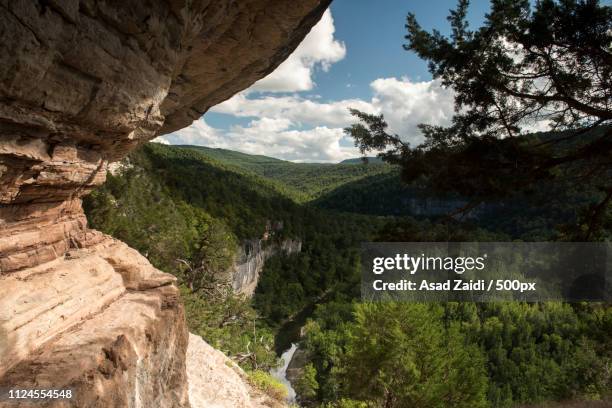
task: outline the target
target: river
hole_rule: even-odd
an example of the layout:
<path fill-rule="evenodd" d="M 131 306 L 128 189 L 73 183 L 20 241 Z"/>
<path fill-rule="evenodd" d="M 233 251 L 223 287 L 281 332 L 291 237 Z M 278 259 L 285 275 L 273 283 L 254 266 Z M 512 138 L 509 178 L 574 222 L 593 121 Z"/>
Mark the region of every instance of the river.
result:
<path fill-rule="evenodd" d="M 298 348 L 298 342 L 301 336 L 301 329 L 305 323 L 307 318 L 311 316 L 317 303 L 311 303 L 304 308 L 292 318 L 284 323 L 279 329 L 275 338 L 275 352 L 280 355 L 283 362 L 282 366 L 276 368 L 271 370 L 270 374 L 286 386 L 288 391 L 288 403 L 296 403 L 296 393 L 286 375 L 287 369 L 294 355 Z"/>
<path fill-rule="evenodd" d="M 331 293 L 328 291 L 311 303 L 306 306 L 300 311 L 282 325 L 279 329 L 275 337 L 275 350 L 278 356 L 280 354 L 283 361 L 283 365 L 270 371 L 270 374 L 284 384 L 288 390 L 289 403 L 296 403 L 296 393 L 286 375 L 287 368 L 298 348 L 298 343 L 301 337 L 302 328 L 308 319 L 313 313 L 317 304 L 324 303 Z"/>

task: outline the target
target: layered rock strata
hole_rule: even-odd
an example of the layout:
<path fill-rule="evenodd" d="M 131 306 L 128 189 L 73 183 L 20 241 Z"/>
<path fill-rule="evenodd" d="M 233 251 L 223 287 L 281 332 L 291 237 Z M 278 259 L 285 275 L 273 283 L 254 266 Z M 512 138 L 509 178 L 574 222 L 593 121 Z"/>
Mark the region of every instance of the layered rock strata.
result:
<path fill-rule="evenodd" d="M 108 236 L 88 229 L 80 198 L 105 181 L 108 164 L 121 158 L 132 149 L 155 136 L 187 126 L 210 108 L 268 74 L 290 54 L 328 7 L 328 0 L 169 0 L 163 1 L 115 0 L 0 0 L 0 387 L 72 388 L 76 395 L 73 400 L 42 405 L 93 407 L 188 407 L 185 361 L 187 338 L 182 308 L 172 276 L 156 271 L 143 256 Z"/>

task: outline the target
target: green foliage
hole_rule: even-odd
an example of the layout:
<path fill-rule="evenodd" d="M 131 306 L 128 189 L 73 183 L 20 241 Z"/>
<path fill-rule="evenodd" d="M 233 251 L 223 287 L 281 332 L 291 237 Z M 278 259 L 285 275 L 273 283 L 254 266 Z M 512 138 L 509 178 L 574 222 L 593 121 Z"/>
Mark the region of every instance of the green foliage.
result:
<path fill-rule="evenodd" d="M 308 400 L 312 399 L 317 396 L 317 391 L 319 387 L 318 383 L 316 379 L 316 370 L 311 362 L 305 366 L 304 366 L 300 375 L 293 386 L 300 398 L 304 400 Z"/>
<path fill-rule="evenodd" d="M 344 398 L 337 401 L 325 403 L 321 405 L 321 408 L 370 408 L 373 406 L 361 401 L 357 401 L 349 399 L 344 399 Z"/>
<path fill-rule="evenodd" d="M 367 304 L 355 304 L 354 320 L 325 334 L 318 325 L 309 327 L 307 345 L 311 351 L 320 357 L 322 351 L 327 351 L 330 355 L 323 355 L 324 360 L 315 359 L 321 366 L 321 370 L 331 373 L 327 379 L 335 384 L 328 386 L 323 390 L 332 394 L 322 396 L 333 400 L 342 396 L 361 401 L 371 406 L 400 407 L 474 407 L 485 406 L 486 376 L 483 357 L 479 348 L 467 342 L 456 326 L 444 328 L 442 308 L 435 306 L 393 303 Z"/>
<path fill-rule="evenodd" d="M 289 257 L 275 256 L 266 262 L 255 293 L 254 302 L 256 309 L 272 323 L 279 323 L 293 315 L 308 304 L 330 291 L 345 287 L 356 288 L 360 278 L 360 260 L 357 248 L 360 242 L 366 241 L 381 223 L 379 221 L 357 216 L 338 214 L 332 217 L 312 213 L 302 231 L 303 247 L 301 253 Z"/>
<path fill-rule="evenodd" d="M 170 147 L 150 142 L 132 156 L 142 167 L 168 189 L 174 197 L 186 202 L 193 207 L 202 209 L 215 218 L 223 220 L 239 240 L 250 239 L 263 236 L 268 220 L 284 220 L 283 232 L 290 237 L 298 233 L 293 229 L 299 227 L 299 222 L 293 222 L 296 216 L 300 217 L 300 208 L 279 190 L 279 186 L 251 173 L 227 166 L 213 160 L 193 149 L 177 147 Z"/>
<path fill-rule="evenodd" d="M 283 401 L 287 398 L 288 392 L 285 386 L 266 372 L 261 370 L 257 370 L 248 372 L 249 380 L 251 384 L 265 393 L 269 396 L 279 401 Z"/>
<path fill-rule="evenodd" d="M 224 223 L 218 220 L 211 218 L 207 223 L 202 225 L 198 232 L 198 237 L 196 241 L 196 248 L 192 258 L 192 262 L 180 260 L 180 275 L 184 280 L 191 290 L 200 291 L 204 291 L 206 295 L 212 296 L 220 284 L 227 283 L 229 278 L 225 273 L 232 264 L 234 259 L 236 249 L 238 245 L 234 236 Z"/>
<path fill-rule="evenodd" d="M 136 167 L 128 170 L 121 176 L 108 175 L 106 183 L 84 199 L 84 206 L 90 226 L 109 234 L 127 243 L 143 254 L 157 267 L 164 270 L 172 270 L 176 268 L 176 258 L 190 258 L 196 250 L 196 243 L 199 237 L 199 231 L 207 228 L 213 220 L 209 215 L 182 202 L 173 200 L 167 190 L 142 169 Z"/>
<path fill-rule="evenodd" d="M 482 362 L 485 372 L 471 383 L 482 386 L 478 395 L 486 396 L 486 406 L 505 407 L 551 400 L 583 398 L 605 398 L 612 389 L 612 379 L 606 368 L 612 363 L 612 349 L 610 345 L 612 308 L 602 305 L 574 305 L 555 303 L 532 304 L 510 303 L 452 303 L 428 306 L 432 311 L 419 309 L 424 305 L 397 304 L 365 305 L 351 302 L 349 298 L 338 296 L 324 305 L 319 305 L 306 327 L 306 338 L 303 345 L 311 354 L 319 386 L 318 399 L 329 402 L 344 398 L 361 401 L 369 406 L 383 406 L 384 401 L 393 404 L 397 395 L 385 395 L 386 390 L 401 390 L 413 381 L 415 389 L 426 386 L 427 381 L 400 371 L 410 367 L 410 360 L 401 362 L 401 367 L 396 367 L 392 358 L 403 353 L 396 345 L 405 343 L 408 351 L 415 353 L 423 351 L 428 357 L 419 357 L 419 361 L 435 363 L 437 340 L 441 338 L 450 345 L 456 344 L 466 361 L 458 360 L 457 365 Z M 376 238 L 380 241 L 504 241 L 508 238 L 481 229 L 450 223 L 445 225 L 406 218 L 389 222 L 381 229 Z M 416 340 L 403 338 L 403 322 L 423 325 L 418 330 L 410 329 Z M 392 383 L 396 377 L 382 375 L 386 371 L 398 374 L 401 384 Z M 437 397 L 432 395 L 427 406 L 436 406 Z M 402 402 L 399 406 L 420 406 L 415 402 Z M 415 343 L 424 338 L 429 340 L 426 346 Z M 460 401 L 441 406 L 461 406 Z M 423 329 L 424 337 L 419 338 L 418 331 Z M 426 322 L 433 322 L 433 327 L 425 326 Z M 442 333 L 427 330 L 441 330 L 439 324 L 443 328 Z M 461 350 L 471 350 L 465 355 Z"/>
<path fill-rule="evenodd" d="M 576 398 L 581 395 L 592 395 L 600 398 L 611 389 L 610 376 L 605 374 L 601 364 L 610 364 L 611 348 L 606 342 L 600 343 L 592 337 L 593 332 L 610 331 L 609 323 L 593 320 L 595 316 L 609 315 L 611 310 L 597 305 L 585 307 L 549 302 L 538 304 L 506 303 L 474 305 L 470 304 L 448 304 L 446 310 L 446 320 L 460 321 L 467 335 L 487 352 L 490 382 L 488 396 L 493 406 L 512 406 L 517 403 L 530 403 L 548 400 Z M 590 366 L 599 357 L 600 364 Z M 593 370 L 599 372 L 593 376 Z"/>
<path fill-rule="evenodd" d="M 278 362 L 273 350 L 274 337 L 272 331 L 266 327 L 248 301 L 231 293 L 226 277 L 226 271 L 232 262 L 239 241 L 236 235 L 252 233 L 259 238 L 265 229 L 267 220 L 280 213 L 266 207 L 280 195 L 270 186 L 212 164 L 205 158 L 187 156 L 188 161 L 180 162 L 183 151 L 152 144 L 131 155 L 125 169 L 118 175 L 109 175 L 106 183 L 85 199 L 85 207 L 90 225 L 122 240 L 143 253 L 156 267 L 178 276 L 183 285 L 181 290 L 190 330 L 238 361 L 243 367 L 268 369 Z M 201 182 L 197 197 L 203 199 L 195 200 L 189 188 L 191 180 L 202 180 L 201 172 L 213 168 L 223 182 Z M 216 195 L 234 196 L 221 209 L 216 205 L 220 202 Z M 185 180 L 178 181 L 173 177 L 166 177 L 166 171 L 182 174 Z M 250 193 L 241 191 L 246 185 L 250 185 Z"/>
<path fill-rule="evenodd" d="M 612 186 L 610 182 L 612 111 L 609 104 L 612 77 L 611 48 L 609 36 L 612 7 L 596 1 L 545 1 L 507 0 L 493 1 L 482 27 L 470 31 L 466 18 L 469 1 L 461 0 L 449 16 L 451 35 L 447 37 L 436 30 L 429 32 L 421 28 L 413 14 L 407 16 L 406 48 L 428 62 L 432 75 L 444 85 L 453 89 L 455 96 L 455 114 L 449 128 L 427 123 L 420 126 L 426 142 L 414 147 L 409 146 L 400 136 L 388 133 L 383 115 L 373 115 L 352 110 L 359 122 L 345 129 L 362 152 L 381 151 L 384 161 L 401 166 L 402 178 L 407 181 L 424 180 L 434 190 L 445 193 L 454 192 L 470 199 L 473 207 L 484 200 L 497 199 L 539 187 L 544 181 L 567 178 L 572 182 L 587 180 L 600 195 L 597 202 L 590 204 L 580 223 L 586 226 L 578 237 L 582 240 L 606 239 L 599 231 L 612 203 Z M 541 121 L 549 122 L 554 130 L 567 131 L 558 137 L 535 137 L 525 134 L 525 126 Z"/>
<path fill-rule="evenodd" d="M 198 152 L 225 165 L 263 177 L 276 185 L 278 189 L 296 201 L 302 203 L 311 201 L 326 194 L 347 183 L 359 180 L 368 177 L 385 174 L 392 171 L 392 167 L 374 158 L 366 164 L 359 159 L 345 161 L 338 164 L 295 163 L 276 159 L 264 156 L 252 155 L 221 149 L 214 149 L 196 146 L 189 146 L 189 148 Z"/>
<path fill-rule="evenodd" d="M 212 346 L 220 350 L 238 362 L 243 368 L 252 370 L 257 369 L 268 370 L 277 364 L 277 359 L 273 347 L 274 339 L 273 332 L 259 320 L 256 312 L 251 306 L 249 301 L 243 297 L 228 293 L 221 297 L 211 298 L 193 292 L 182 286 L 181 294 L 185 308 L 186 320 L 191 332 L 201 336 Z"/>
<path fill-rule="evenodd" d="M 438 223 L 427 220 L 423 220 L 419 221 L 409 217 L 405 217 L 400 219 L 395 219 L 388 222 L 379 230 L 375 238 L 379 242 L 447 242 L 500 242 L 507 241 L 508 237 L 503 234 L 495 233 L 472 225 L 468 225 L 456 222 Z"/>
<path fill-rule="evenodd" d="M 263 373 L 278 363 L 274 350 L 279 324 L 314 308 L 302 346 L 312 358 L 296 386 L 305 405 L 330 407 L 431 406 L 481 406 L 508 407 L 550 400 L 576 398 L 604 398 L 612 388 L 610 372 L 612 324 L 612 309 L 603 305 L 531 304 L 358 304 L 360 275 L 359 242 L 376 239 L 383 241 L 503 241 L 516 237 L 548 237 L 555 222 L 575 210 L 584 191 L 542 189 L 540 210 L 533 206 L 534 198 L 517 197 L 507 218 L 481 212 L 481 226 L 455 222 L 339 213 L 296 203 L 293 188 L 308 191 L 308 198 L 319 197 L 315 204 L 352 211 L 360 205 L 367 214 L 389 214 L 375 206 L 387 195 L 389 204 L 401 193 L 417 195 L 419 186 L 400 186 L 397 168 L 376 172 L 315 165 L 286 170 L 292 165 L 267 158 L 235 154 L 229 162 L 227 151 L 214 158 L 195 149 L 149 144 L 129 157 L 129 167 L 118 176 L 109 175 L 107 183 L 84 200 L 90 225 L 127 242 L 147 256 L 156 267 L 178 275 L 189 329 L 251 371 L 262 388 L 277 396 L 283 395 Z M 284 228 L 273 233 L 272 241 L 295 236 L 303 241 L 302 253 L 289 256 L 275 255 L 267 261 L 253 300 L 233 295 L 223 274 L 242 239 L 261 237 L 269 221 L 282 221 Z M 351 191 L 372 187 L 370 201 L 351 203 Z M 331 175 L 324 181 L 291 181 L 319 174 Z M 547 197 L 554 194 L 559 199 L 546 210 Z M 280 172 L 275 178 L 265 172 Z"/>
<path fill-rule="evenodd" d="M 407 32 L 405 49 L 412 51 L 429 63 L 429 68 L 433 76 L 441 79 L 444 85 L 453 87 L 456 93 L 456 114 L 454 122 L 459 138 L 479 131 L 483 134 L 514 136 L 516 132 L 530 120 L 548 119 L 562 127 L 578 127 L 594 122 L 598 125 L 612 119 L 610 107 L 606 102 L 612 83 L 612 65 L 609 58 L 612 47 L 609 36 L 612 7 L 598 1 L 566 0 L 562 1 L 546 0 L 533 3 L 523 0 L 507 0 L 493 1 L 482 27 L 471 31 L 466 20 L 469 0 L 459 0 L 457 7 L 448 17 L 452 32 L 448 38 L 436 30 L 431 33 L 421 29 L 414 14 L 409 14 L 406 21 Z"/>
<path fill-rule="evenodd" d="M 610 344 L 612 309 L 601 305 L 573 305 L 557 303 L 528 304 L 520 303 L 457 303 L 422 305 L 398 303 L 362 304 L 332 303 L 318 307 L 311 321 L 306 326 L 306 338 L 304 345 L 311 355 L 319 386 L 318 399 L 329 402 L 344 398 L 362 401 L 370 406 L 448 406 L 478 406 L 509 407 L 546 401 L 586 398 L 593 399 L 605 398 L 612 389 L 612 379 L 607 368 L 612 362 L 612 348 Z M 444 376 L 444 381 L 435 379 L 437 374 Z M 452 385 L 452 390 L 446 390 L 444 384 Z"/>
<path fill-rule="evenodd" d="M 462 0 L 448 18 L 452 29 L 451 37 L 444 37 L 438 31 L 430 33 L 422 29 L 412 13 L 407 19 L 407 48 L 428 61 L 431 73 L 455 91 L 456 113 L 450 129 L 426 125 L 423 129 L 428 139 L 426 150 L 465 157 L 468 150 L 486 162 L 478 164 L 494 174 L 471 178 L 469 182 L 480 181 L 479 193 L 492 194 L 504 186 L 494 185 L 504 179 L 510 190 L 537 181 L 540 177 L 553 175 L 555 167 L 568 162 L 583 161 L 582 166 L 589 168 L 583 173 L 593 175 L 606 170 L 602 164 L 608 161 L 611 147 L 609 140 L 612 112 L 606 103 L 612 83 L 612 65 L 609 57 L 611 49 L 609 34 L 612 7 L 596 1 L 541 1 L 533 3 L 522 0 L 494 1 L 482 27 L 469 31 L 466 19 L 468 1 Z M 581 131 L 568 135 L 569 139 L 581 140 L 563 154 L 548 148 L 551 144 L 527 145 L 527 140 L 515 138 L 527 124 L 548 119 L 555 129 L 595 129 L 603 131 L 603 137 L 591 138 Z M 468 174 L 461 172 L 456 175 L 458 180 Z M 490 183 L 482 183 L 487 177 Z"/>

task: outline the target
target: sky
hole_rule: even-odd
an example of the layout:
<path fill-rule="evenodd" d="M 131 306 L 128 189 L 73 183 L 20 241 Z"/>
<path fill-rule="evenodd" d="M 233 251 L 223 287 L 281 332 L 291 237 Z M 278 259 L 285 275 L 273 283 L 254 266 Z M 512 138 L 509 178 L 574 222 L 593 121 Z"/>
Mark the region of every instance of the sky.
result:
<path fill-rule="evenodd" d="M 453 114 L 453 91 L 442 87 L 428 72 L 427 63 L 419 59 L 414 53 L 403 50 L 406 14 L 413 11 L 422 27 L 428 30 L 436 29 L 445 34 L 449 33 L 448 10 L 455 7 L 457 0 L 334 0 L 331 6 L 289 58 L 272 73 L 226 101 L 213 107 L 200 119 L 187 128 L 155 139 L 160 143 L 197 145 L 234 150 L 250 154 L 258 154 L 298 162 L 337 162 L 360 155 L 351 138 L 344 134 L 343 128 L 355 122 L 348 108 L 384 115 L 391 131 L 414 145 L 423 140 L 416 126 L 421 123 L 448 125 Z M 471 0 L 468 19 L 472 29 L 480 26 L 489 7 L 489 0 Z"/>

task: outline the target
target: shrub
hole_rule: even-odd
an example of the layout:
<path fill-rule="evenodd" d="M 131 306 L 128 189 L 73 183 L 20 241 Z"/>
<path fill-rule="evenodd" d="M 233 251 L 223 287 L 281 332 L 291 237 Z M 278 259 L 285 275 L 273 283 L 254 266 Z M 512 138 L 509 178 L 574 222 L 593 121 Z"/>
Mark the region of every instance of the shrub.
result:
<path fill-rule="evenodd" d="M 250 383 L 257 388 L 269 396 L 275 399 L 280 400 L 285 400 L 288 395 L 288 391 L 284 384 L 283 384 L 266 372 L 261 370 L 255 370 L 248 373 Z"/>

